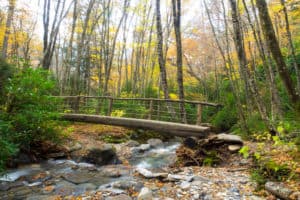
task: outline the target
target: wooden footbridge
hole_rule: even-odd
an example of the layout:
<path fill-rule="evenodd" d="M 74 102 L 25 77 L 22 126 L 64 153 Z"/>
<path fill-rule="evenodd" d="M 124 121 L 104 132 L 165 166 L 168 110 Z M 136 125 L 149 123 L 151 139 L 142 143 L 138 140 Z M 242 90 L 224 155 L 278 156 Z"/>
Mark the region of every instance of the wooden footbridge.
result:
<path fill-rule="evenodd" d="M 94 123 L 127 127 L 132 128 L 148 129 L 167 133 L 178 136 L 202 136 L 207 134 L 211 129 L 202 122 L 203 111 L 207 117 L 211 113 L 216 113 L 221 106 L 220 104 L 206 102 L 196 101 L 166 99 L 146 98 L 117 98 L 105 96 L 59 96 L 56 97 L 58 109 L 62 114 L 62 118 L 66 120 L 72 121 Z M 182 104 L 185 109 L 185 114 L 182 115 L 180 107 Z"/>

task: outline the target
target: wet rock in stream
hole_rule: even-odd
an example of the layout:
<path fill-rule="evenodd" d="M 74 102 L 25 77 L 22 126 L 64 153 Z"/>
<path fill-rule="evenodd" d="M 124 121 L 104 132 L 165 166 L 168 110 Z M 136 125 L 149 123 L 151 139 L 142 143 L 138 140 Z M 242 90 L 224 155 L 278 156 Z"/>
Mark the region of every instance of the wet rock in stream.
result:
<path fill-rule="evenodd" d="M 107 144 L 106 144 L 101 147 L 97 148 L 93 148 L 88 151 L 88 152 L 84 157 L 83 155 L 82 161 L 95 164 L 100 166 L 103 165 L 116 164 L 120 164 L 121 162 L 117 156 L 116 151 L 113 145 Z"/>

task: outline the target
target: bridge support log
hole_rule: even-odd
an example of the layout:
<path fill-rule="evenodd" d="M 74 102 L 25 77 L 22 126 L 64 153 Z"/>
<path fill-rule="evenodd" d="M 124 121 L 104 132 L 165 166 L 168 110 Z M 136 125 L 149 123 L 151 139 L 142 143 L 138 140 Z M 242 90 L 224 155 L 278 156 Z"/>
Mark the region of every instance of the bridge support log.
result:
<path fill-rule="evenodd" d="M 122 126 L 130 128 L 136 128 L 153 130 L 159 132 L 168 133 L 175 136 L 187 137 L 194 136 L 206 136 L 210 130 L 210 128 L 201 126 L 182 124 L 169 122 L 165 122 L 150 120 L 139 119 L 127 118 L 113 117 L 93 115 L 75 114 L 62 114 L 62 118 L 69 121 L 85 122 L 92 123 L 103 124 L 107 125 Z"/>

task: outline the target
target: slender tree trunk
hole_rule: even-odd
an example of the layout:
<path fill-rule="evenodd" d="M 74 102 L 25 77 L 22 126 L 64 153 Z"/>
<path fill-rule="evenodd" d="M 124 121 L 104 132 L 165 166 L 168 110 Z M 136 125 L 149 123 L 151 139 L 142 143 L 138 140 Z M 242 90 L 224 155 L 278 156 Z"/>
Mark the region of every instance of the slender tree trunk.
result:
<path fill-rule="evenodd" d="M 281 4 L 283 8 L 284 15 L 285 21 L 285 25 L 286 33 L 288 41 L 290 53 L 290 55 L 293 61 L 293 65 L 296 75 L 297 84 L 297 88 L 298 96 L 300 93 L 300 66 L 298 62 L 297 64 L 297 60 L 295 50 L 292 39 L 292 35 L 290 29 L 289 21 L 288 16 L 288 12 L 285 4 L 285 0 L 280 0 Z"/>
<path fill-rule="evenodd" d="M 8 42 L 9 37 L 10 33 L 11 26 L 13 19 L 14 13 L 16 2 L 16 0 L 9 0 L 9 7 L 7 17 L 5 29 L 4 39 L 3 40 L 2 53 L 1 55 L 2 59 L 6 59 L 7 56 Z"/>
<path fill-rule="evenodd" d="M 300 94 L 297 94 L 296 90 L 293 84 L 292 80 L 290 76 L 285 62 L 283 57 L 277 40 L 275 34 L 271 19 L 270 18 L 266 2 L 265 0 L 256 0 L 256 4 L 259 12 L 259 17 L 261 22 L 261 26 L 264 34 L 264 36 L 267 42 L 267 45 L 274 59 L 280 76 L 286 88 L 291 100 L 294 104 L 298 104 L 299 102 L 299 96 Z"/>
<path fill-rule="evenodd" d="M 241 24 L 239 20 L 239 14 L 237 9 L 237 5 L 235 0 L 229 0 L 231 8 L 231 12 L 233 25 L 234 35 L 234 42 L 236 49 L 238 57 L 239 62 L 239 66 L 243 72 L 248 78 L 246 81 L 248 81 L 249 88 L 252 95 L 252 97 L 259 111 L 260 115 L 262 119 L 265 123 L 269 130 L 273 132 L 276 131 L 272 124 L 270 123 L 265 106 L 264 106 L 257 87 L 255 82 L 253 76 L 249 70 L 244 46 L 243 34 L 242 33 Z"/>
<path fill-rule="evenodd" d="M 169 99 L 169 93 L 168 89 L 167 76 L 166 71 L 164 58 L 163 51 L 163 37 L 161 21 L 160 6 L 160 0 L 156 0 L 156 20 L 157 38 L 157 43 L 158 59 L 160 71 L 161 81 L 161 83 L 164 94 L 165 99 Z"/>
<path fill-rule="evenodd" d="M 258 48 L 259 54 L 265 68 L 265 72 L 268 83 L 270 89 L 271 103 L 271 111 L 272 119 L 277 118 L 277 117 L 281 118 L 281 116 L 280 101 L 278 92 L 274 78 L 274 73 L 272 69 L 272 64 L 268 61 L 266 56 L 265 54 L 265 50 L 264 46 L 262 42 L 261 35 L 259 28 L 257 30 L 251 19 L 250 14 L 246 4 L 245 0 L 242 0 L 247 16 L 248 21 L 252 31 L 255 41 L 256 44 Z M 256 24 L 258 24 L 257 16 L 256 15 L 253 0 L 251 0 L 252 8 L 252 10 Z"/>
<path fill-rule="evenodd" d="M 176 40 L 177 60 L 176 59 L 177 69 L 177 79 L 179 98 L 180 100 L 184 100 L 184 94 L 183 79 L 183 75 L 182 64 L 183 66 L 182 59 L 182 49 L 181 32 L 180 28 L 181 24 L 181 0 L 172 0 L 173 16 L 174 24 L 174 28 Z M 180 103 L 180 112 L 182 123 L 187 123 L 185 107 L 184 103 Z"/>

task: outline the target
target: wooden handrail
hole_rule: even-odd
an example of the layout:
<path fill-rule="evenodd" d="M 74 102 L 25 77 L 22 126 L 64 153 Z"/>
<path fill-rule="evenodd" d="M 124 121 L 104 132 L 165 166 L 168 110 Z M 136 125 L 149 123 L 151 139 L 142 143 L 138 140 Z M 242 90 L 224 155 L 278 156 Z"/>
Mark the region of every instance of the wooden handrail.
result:
<path fill-rule="evenodd" d="M 200 101 L 182 100 L 167 99 L 151 98 L 120 98 L 108 96 L 54 96 L 52 97 L 65 98 L 88 98 L 103 99 L 118 100 L 122 101 L 135 100 L 139 101 L 160 102 L 168 102 L 185 103 L 197 105 L 202 105 L 216 107 L 222 107 L 223 105 L 215 103 L 205 102 Z"/>

